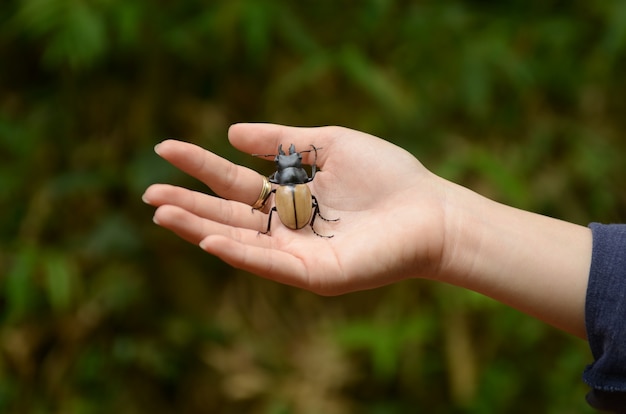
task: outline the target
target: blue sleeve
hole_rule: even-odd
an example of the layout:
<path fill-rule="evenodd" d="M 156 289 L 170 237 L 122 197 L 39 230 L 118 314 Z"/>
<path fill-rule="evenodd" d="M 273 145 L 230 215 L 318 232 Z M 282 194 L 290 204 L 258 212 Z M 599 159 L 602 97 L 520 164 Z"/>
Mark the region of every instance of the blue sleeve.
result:
<path fill-rule="evenodd" d="M 591 388 L 586 400 L 596 409 L 609 410 L 618 413 L 626 413 L 626 225 L 621 224 L 605 225 L 593 223 L 589 225 L 593 235 L 593 245 L 591 265 L 586 297 L 585 319 L 588 341 L 594 360 L 586 369 L 582 378 Z"/>

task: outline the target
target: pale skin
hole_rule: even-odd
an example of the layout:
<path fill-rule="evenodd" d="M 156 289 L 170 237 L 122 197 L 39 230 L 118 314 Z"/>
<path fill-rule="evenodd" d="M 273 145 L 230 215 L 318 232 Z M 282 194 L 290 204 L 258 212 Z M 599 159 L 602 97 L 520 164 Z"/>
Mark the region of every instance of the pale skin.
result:
<path fill-rule="evenodd" d="M 310 149 L 311 144 L 319 148 L 317 163 L 320 170 L 309 185 L 319 202 L 321 213 L 328 218 L 340 218 L 337 222 L 315 221 L 318 233 L 335 235 L 329 239 L 316 236 L 308 226 L 300 230 L 289 230 L 274 216 L 270 235 L 259 234 L 267 228 L 268 209 L 256 212 L 251 209 L 261 190 L 262 178 L 258 173 L 192 144 L 173 140 L 164 141 L 154 149 L 165 160 L 206 184 L 218 197 L 164 184 L 151 185 L 142 199 L 156 208 L 153 221 L 233 266 L 265 278 L 324 295 L 334 295 L 378 287 L 411 278 L 432 279 L 469 289 L 484 294 L 574 335 L 585 338 L 584 309 L 592 246 L 589 228 L 503 205 L 431 173 L 410 153 L 386 141 L 364 133 L 340 127 L 298 128 L 266 124 L 236 124 L 229 129 L 228 138 L 233 146 L 248 154 L 274 154 L 281 143 L 287 148 L 292 142 L 300 150 Z M 303 153 L 303 163 L 312 163 L 312 153 Z"/>

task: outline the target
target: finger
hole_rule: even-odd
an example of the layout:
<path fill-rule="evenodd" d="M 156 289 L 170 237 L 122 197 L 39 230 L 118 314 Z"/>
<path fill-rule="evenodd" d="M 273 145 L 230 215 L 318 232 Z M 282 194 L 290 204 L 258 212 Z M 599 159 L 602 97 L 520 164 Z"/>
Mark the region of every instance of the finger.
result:
<path fill-rule="evenodd" d="M 299 258 L 281 250 L 247 244 L 231 238 L 217 235 L 211 235 L 200 242 L 200 248 L 218 257 L 232 266 L 274 281 L 305 289 L 310 288 L 307 283 L 305 264 Z"/>
<path fill-rule="evenodd" d="M 170 205 L 164 205 L 157 208 L 153 219 L 155 223 L 174 232 L 180 237 L 193 244 L 197 244 L 209 235 L 220 235 L 240 241 L 250 245 L 267 246 L 271 241 L 270 237 L 262 235 L 256 230 L 235 227 L 199 217 L 179 207 Z"/>
<path fill-rule="evenodd" d="M 232 226 L 260 231 L 266 227 L 267 219 L 267 215 L 254 210 L 248 205 L 215 197 L 183 188 L 165 184 L 156 184 L 149 187 L 144 194 L 142 198 L 144 202 L 153 206 L 157 207 L 168 204 L 179 207 L 191 213 L 196 216 Z"/>
<path fill-rule="evenodd" d="M 248 205 L 254 204 L 261 192 L 263 185 L 263 177 L 257 172 L 251 169 L 237 165 L 196 145 L 176 140 L 166 140 L 154 147 L 157 154 L 178 168 L 203 182 L 217 194 L 228 199 L 242 202 Z"/>
<path fill-rule="evenodd" d="M 204 224 L 205 220 L 185 210 L 175 206 L 165 205 L 156 209 L 153 218 L 154 223 L 162 227 L 169 229 L 185 240 L 191 243 L 196 244 L 209 234 L 204 228 Z"/>
<path fill-rule="evenodd" d="M 286 150 L 292 142 L 298 151 L 305 151 L 311 149 L 311 144 L 323 150 L 317 154 L 317 163 L 322 167 L 334 140 L 344 135 L 347 130 L 340 127 L 326 127 L 304 128 L 270 124 L 259 124 L 249 123 L 247 124 L 233 124 L 229 130 L 229 139 L 231 144 L 242 151 L 253 154 L 275 154 L 280 143 Z M 303 163 L 312 164 L 316 153 L 303 153 Z"/>

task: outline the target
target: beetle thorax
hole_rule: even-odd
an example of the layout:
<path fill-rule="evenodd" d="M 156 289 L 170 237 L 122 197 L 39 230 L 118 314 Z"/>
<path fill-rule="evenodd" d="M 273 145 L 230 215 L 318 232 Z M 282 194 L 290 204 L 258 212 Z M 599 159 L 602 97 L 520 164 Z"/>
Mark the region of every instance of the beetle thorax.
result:
<path fill-rule="evenodd" d="M 287 168 L 279 169 L 275 174 L 274 178 L 277 183 L 281 185 L 292 184 L 300 184 L 308 182 L 308 176 L 306 172 L 303 168 L 299 167 L 289 167 Z"/>

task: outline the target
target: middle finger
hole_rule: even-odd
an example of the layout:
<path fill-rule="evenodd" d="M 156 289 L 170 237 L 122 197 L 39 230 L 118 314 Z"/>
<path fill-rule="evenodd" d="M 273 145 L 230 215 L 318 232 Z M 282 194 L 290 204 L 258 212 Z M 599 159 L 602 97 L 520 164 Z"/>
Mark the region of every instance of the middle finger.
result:
<path fill-rule="evenodd" d="M 238 201 L 250 205 L 254 204 L 263 189 L 264 177 L 252 169 L 235 164 L 211 152 L 191 143 L 173 140 L 166 140 L 158 145 L 156 150 L 159 155 L 181 170 L 200 180 L 220 196 L 228 199 Z"/>

